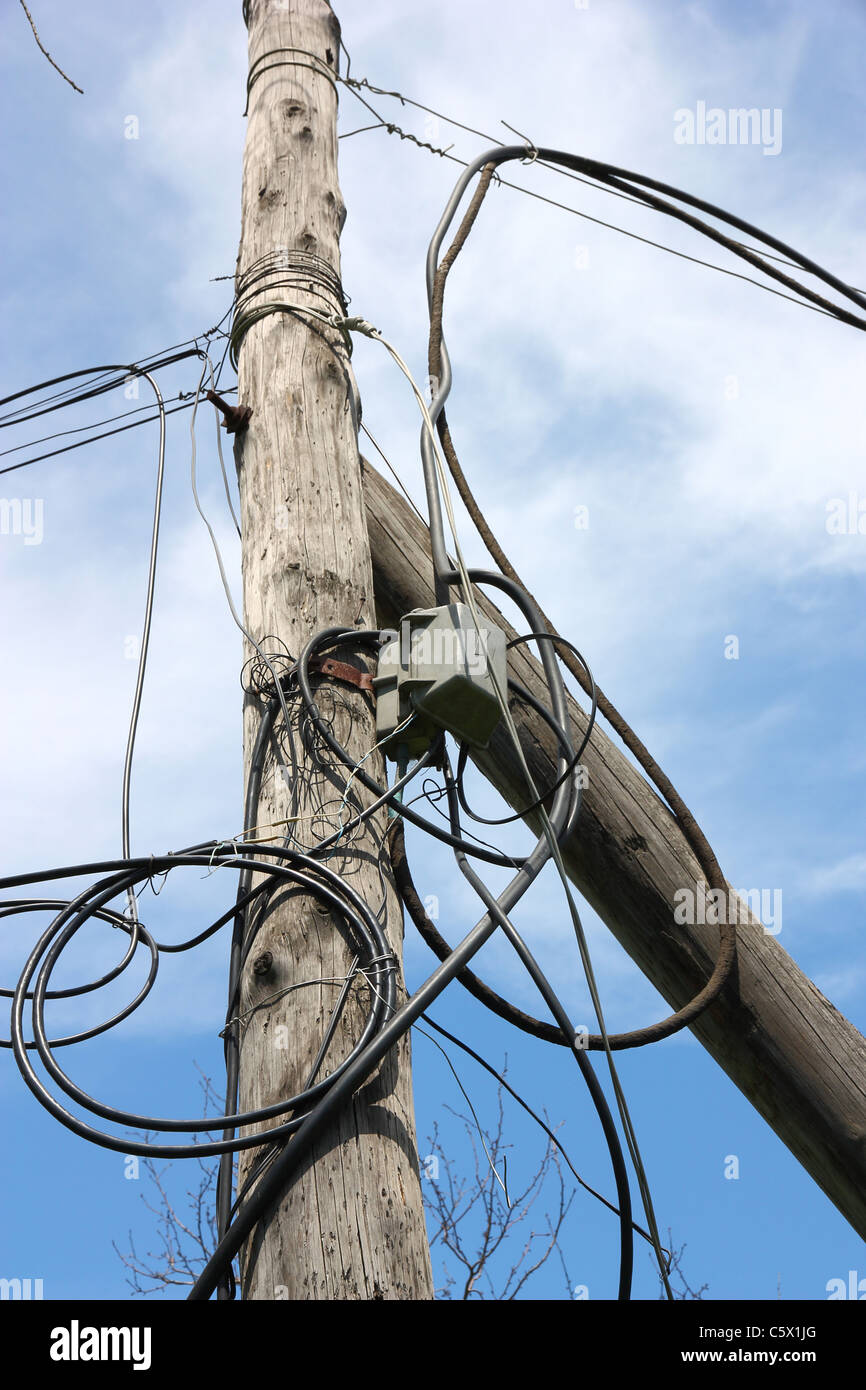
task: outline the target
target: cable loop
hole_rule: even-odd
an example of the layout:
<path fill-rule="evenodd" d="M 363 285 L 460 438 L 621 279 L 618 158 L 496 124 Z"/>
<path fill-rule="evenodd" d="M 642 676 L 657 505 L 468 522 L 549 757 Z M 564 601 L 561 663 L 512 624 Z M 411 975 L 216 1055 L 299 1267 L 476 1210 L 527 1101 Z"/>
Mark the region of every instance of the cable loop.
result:
<path fill-rule="evenodd" d="M 528 137 L 506 122 L 502 121 L 500 122 L 523 140 L 526 148 L 526 156 L 520 161 L 522 165 L 533 164 L 538 157 L 539 153 L 538 148 Z"/>
<path fill-rule="evenodd" d="M 307 314 L 323 323 L 329 323 L 337 317 L 345 317 L 350 301 L 343 289 L 339 273 L 329 262 L 317 254 L 296 248 L 281 247 L 264 254 L 238 275 L 229 349 L 230 359 L 236 370 L 241 343 L 251 325 L 271 312 L 285 312 L 302 316 Z M 260 296 L 286 290 L 310 295 L 321 302 L 323 308 L 277 300 L 255 303 Z"/>
<path fill-rule="evenodd" d="M 261 53 L 249 67 L 246 89 L 246 103 L 242 116 L 248 116 L 251 90 L 258 78 L 268 71 L 284 66 L 303 67 L 326 77 L 330 82 L 336 94 L 337 90 L 337 76 L 317 54 L 309 50 L 293 47 L 282 47 Z M 300 54 L 313 61 L 297 61 L 292 58 L 261 66 L 267 59 L 281 54 Z"/>

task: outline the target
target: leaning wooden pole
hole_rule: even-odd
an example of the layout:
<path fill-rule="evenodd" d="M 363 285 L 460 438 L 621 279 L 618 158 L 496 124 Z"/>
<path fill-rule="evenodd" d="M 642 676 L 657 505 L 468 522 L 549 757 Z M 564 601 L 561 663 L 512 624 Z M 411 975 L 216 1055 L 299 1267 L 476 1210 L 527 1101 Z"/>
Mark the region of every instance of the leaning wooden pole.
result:
<path fill-rule="evenodd" d="M 337 111 L 338 21 L 325 0 L 250 0 L 245 9 L 249 33 L 250 79 L 235 338 L 239 359 L 239 403 L 252 413 L 235 446 L 241 504 L 245 625 L 267 653 L 298 653 L 313 634 L 331 626 L 374 627 L 372 576 L 362 497 L 357 439 L 357 392 L 342 334 L 305 315 L 263 309 L 276 303 L 334 314 L 341 310 L 339 237 L 345 215 L 337 179 Z M 408 1038 L 378 1070 L 322 1140 L 292 1188 L 256 1227 L 241 1256 L 243 1297 L 252 1300 L 426 1299 L 432 1292 L 415 1135 Z M 272 901 L 244 962 L 236 1021 L 242 1111 L 267 1106 L 304 1090 L 354 956 L 344 925 L 309 895 L 282 892 Z M 306 847 L 337 822 L 344 781 L 323 757 L 294 698 L 290 711 L 299 766 L 296 807 L 271 741 L 255 817 L 265 836 L 291 834 Z M 392 949 L 402 961 L 402 916 L 382 838 L 386 824 L 380 815 L 327 861 L 383 918 Z M 344 682 L 319 678 L 317 699 L 347 750 L 359 760 L 377 741 L 369 694 Z M 317 1079 L 332 1071 L 357 1041 L 370 996 L 364 978 L 354 983 Z M 245 770 L 247 774 L 263 708 L 262 698 L 248 690 L 244 718 Z M 363 667 L 362 653 L 349 645 L 330 655 Z M 239 1186 L 248 1177 L 255 1150 L 241 1155 Z M 288 764 L 288 741 L 280 720 L 277 741 Z M 384 770 L 374 756 L 364 765 L 381 778 Z"/>
<path fill-rule="evenodd" d="M 866 1040 L 803 973 L 759 919 L 743 909 L 734 981 L 692 1027 L 693 1032 L 861 1236 L 866 1238 Z M 718 937 L 717 927 L 677 921 L 678 891 L 690 890 L 699 897 L 700 868 L 670 811 L 636 769 L 597 724 L 582 760 L 589 779 L 576 829 L 563 851 L 569 877 L 672 1008 L 679 1008 L 697 993 L 710 974 Z M 391 627 L 408 610 L 433 604 L 433 574 L 427 529 L 399 494 L 365 462 L 364 489 L 379 621 Z M 500 726 L 488 750 L 473 760 L 514 808 L 530 800 L 511 742 Z M 512 706 L 536 785 L 550 785 L 555 777 L 554 742 L 544 722 L 520 701 Z M 510 654 L 510 672 L 543 701 L 546 689 L 540 664 L 519 647 Z M 586 730 L 586 712 L 573 700 L 569 701 L 576 746 Z M 516 635 L 484 595 L 477 595 L 481 611 Z M 450 935 L 453 945 L 462 935 L 467 923 L 454 923 Z M 419 892 L 425 893 L 422 864 L 414 866 Z M 699 1123 L 700 1096 L 689 1101 Z M 592 1032 L 594 1019 L 579 1020 Z"/>

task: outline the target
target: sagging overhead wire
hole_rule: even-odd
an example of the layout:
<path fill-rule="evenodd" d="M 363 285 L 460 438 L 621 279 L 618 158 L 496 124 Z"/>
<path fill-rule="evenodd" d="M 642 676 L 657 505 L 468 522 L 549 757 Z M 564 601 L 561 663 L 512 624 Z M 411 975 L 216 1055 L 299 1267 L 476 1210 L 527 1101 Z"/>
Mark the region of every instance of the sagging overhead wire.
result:
<path fill-rule="evenodd" d="M 0 469 L 0 475 L 10 473 L 31 465 L 75 450 L 87 445 L 119 434 L 161 418 L 158 412 L 127 424 L 92 435 L 68 445 L 39 454 Z M 186 399 L 180 404 L 165 408 L 165 417 L 192 407 L 192 399 Z M 223 388 L 228 392 L 236 388 Z M 128 414 L 138 413 L 132 411 Z"/>
<path fill-rule="evenodd" d="M 214 338 L 225 337 L 227 350 L 229 337 L 221 332 L 222 324 L 231 312 L 231 306 L 216 326 L 201 335 L 140 359 L 135 363 L 86 368 L 52 378 L 20 390 L 0 399 L 0 407 L 38 395 L 36 400 L 0 415 L 0 428 L 11 428 L 119 389 L 147 372 L 154 374 L 165 368 L 193 358 L 202 358 Z M 147 406 L 136 406 L 120 414 L 107 417 L 90 425 L 37 438 L 0 452 L 0 458 L 70 434 L 85 434 L 72 443 L 36 454 L 0 469 L 0 475 L 13 472 L 38 462 L 66 453 L 164 417 L 159 407 L 151 414 Z M 178 395 L 179 404 L 163 408 L 166 416 L 192 407 L 194 392 Z M 39 396 L 49 388 L 74 381 L 62 390 Z M 127 424 L 115 423 L 138 415 Z M 90 378 L 85 387 L 80 385 L 82 378 Z M 102 425 L 114 425 L 114 429 L 102 429 Z M 217 382 L 225 359 L 224 351 Z M 230 386 L 221 389 L 228 391 L 236 389 Z"/>
<path fill-rule="evenodd" d="M 72 435 L 88 433 L 99 428 L 103 425 L 112 424 L 135 415 L 153 411 L 153 402 L 148 402 L 143 405 L 134 407 L 103 419 L 56 432 L 0 451 L 0 458 L 8 456 L 13 453 L 61 438 L 66 438 Z M 181 391 L 173 398 L 182 401 L 191 401 L 193 393 L 185 393 Z M 150 414 L 149 419 L 158 418 L 158 411 L 156 415 Z"/>
<path fill-rule="evenodd" d="M 53 386 L 87 377 L 95 378 L 85 390 L 72 386 L 42 398 L 30 406 L 24 406 L 0 416 L 0 426 L 19 423 L 104 393 L 123 385 L 141 369 L 154 371 L 200 354 L 199 344 L 220 336 L 221 325 L 232 311 L 230 306 L 218 324 L 213 328 L 195 338 L 185 340 L 159 352 L 147 355 L 130 364 L 116 364 L 80 369 L 57 376 L 21 389 L 0 399 L 0 406 L 24 399 Z"/>

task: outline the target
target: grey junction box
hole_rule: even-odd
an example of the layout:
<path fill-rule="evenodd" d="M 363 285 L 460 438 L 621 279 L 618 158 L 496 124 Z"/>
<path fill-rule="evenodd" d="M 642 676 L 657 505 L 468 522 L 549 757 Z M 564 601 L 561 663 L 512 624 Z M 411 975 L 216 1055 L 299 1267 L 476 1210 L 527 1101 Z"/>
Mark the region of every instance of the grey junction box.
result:
<path fill-rule="evenodd" d="M 468 605 L 454 603 L 444 606 L 411 612 L 402 619 L 399 632 L 390 635 L 380 650 L 377 675 L 372 679 L 377 698 L 377 736 L 387 757 L 395 761 L 402 749 L 410 759 L 424 755 L 438 731 L 445 729 L 457 739 L 485 748 L 502 713 L 494 684 L 494 676 L 504 697 L 508 688 L 505 632 L 485 620 L 477 629 Z M 412 715 L 411 722 L 398 735 L 394 732 Z"/>

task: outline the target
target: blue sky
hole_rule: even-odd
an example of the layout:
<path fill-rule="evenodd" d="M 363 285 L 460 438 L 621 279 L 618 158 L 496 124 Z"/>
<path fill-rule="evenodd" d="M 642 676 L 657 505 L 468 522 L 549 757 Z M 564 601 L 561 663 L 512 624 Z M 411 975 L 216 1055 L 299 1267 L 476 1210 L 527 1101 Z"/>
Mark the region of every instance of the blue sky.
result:
<path fill-rule="evenodd" d="M 827 503 L 865 492 L 862 342 L 853 329 L 502 187 L 493 191 L 449 286 L 447 331 L 456 379 L 448 413 L 466 470 L 507 553 L 677 785 L 709 835 L 730 881 L 783 891 L 782 946 L 861 1030 L 866 1024 L 863 689 L 866 534 L 829 534 Z M 338 7 L 355 74 L 509 140 L 502 118 L 542 144 L 574 150 L 667 180 L 746 217 L 862 286 L 865 112 L 860 67 L 866 17 L 858 4 L 515 3 L 390 4 Z M 4 112 L 4 380 L 9 392 L 78 367 L 136 359 L 210 328 L 227 309 L 238 234 L 246 49 L 239 2 L 40 4 L 31 7 L 46 48 L 86 92 L 76 95 L 40 56 L 20 6 L 6 6 L 0 42 Z M 124 654 L 141 625 L 157 447 L 152 425 L 4 477 L 1 495 L 43 503 L 42 544 L 0 534 L 3 874 L 120 854 L 120 779 L 136 666 Z M 863 1243 L 694 1039 L 684 1035 L 619 1062 L 663 1229 L 686 1246 L 685 1271 L 714 1298 L 824 1298 L 828 1279 L 866 1272 Z M 154 852 L 232 833 L 241 816 L 240 644 L 189 488 L 188 416 L 170 419 L 164 526 L 151 654 L 133 778 L 133 850 Z M 41 1111 L 6 1052 L 0 1060 L 4 1128 L 0 1276 L 43 1277 L 47 1296 L 125 1297 L 124 1274 L 110 1245 L 131 1227 L 143 1245 L 151 1223 L 119 1157 L 75 1139 Z M 343 280 L 355 311 L 374 321 L 422 376 L 427 351 L 423 255 L 458 168 L 378 129 L 342 142 Z M 111 1102 L 149 1113 L 198 1114 L 197 1063 L 218 1077 L 226 941 L 162 971 L 157 993 L 124 1029 L 63 1059 L 80 1082 Z M 484 1053 L 556 1125 L 585 1179 L 610 1194 L 607 1158 L 573 1064 L 494 1020 L 463 993 L 450 991 L 433 1015 Z M 367 424 L 420 502 L 417 408 L 385 353 L 360 340 L 354 358 Z M 516 168 L 514 181 L 628 230 L 727 267 L 725 254 L 655 214 L 537 169 Z M 517 921 L 578 1018 L 588 1011 L 570 926 L 548 874 L 522 907 Z M 585 915 L 610 1029 L 639 1026 L 668 1009 L 588 908 Z M 616 1289 L 616 1221 L 585 1194 L 577 1195 L 563 1232 L 569 1275 L 599 1299 Z M 699 105 L 781 111 L 780 146 L 676 143 L 676 113 Z M 420 1149 L 437 1121 L 452 1162 L 465 1168 L 468 1145 L 445 1107 L 465 1104 L 440 1053 L 421 1037 L 413 1047 Z M 440 898 L 440 928 L 457 941 L 477 911 L 447 855 L 414 836 L 409 847 L 419 888 Z M 147 910 L 177 940 L 224 906 L 226 884 L 185 875 Z M 239 594 L 239 558 L 216 464 L 211 420 L 201 417 L 200 484 Z M 484 142 L 383 97 L 372 104 L 421 138 L 473 158 Z M 527 1010 L 539 1007 L 506 944 L 485 947 L 481 974 Z M 514 1182 L 538 1162 L 544 1138 L 513 1106 L 505 1111 Z M 495 1086 L 471 1061 L 453 1059 L 483 1124 L 495 1119 Z M 2 924 L 2 983 L 11 985 L 36 925 Z M 79 944 L 76 968 L 106 962 L 111 944 L 95 931 Z M 424 979 L 432 957 L 407 929 L 408 984 Z M 564 1273 L 552 1261 L 526 1292 L 564 1298 Z M 343 90 L 339 128 L 348 133 L 372 118 Z M 656 1297 L 655 1274 L 640 1249 L 636 1296 Z M 174 369 L 162 382 L 166 396 L 195 386 L 193 370 Z M 100 406 L 51 420 L 44 433 L 102 417 Z M 89 1004 L 57 1011 L 58 1024 L 94 1017 Z M 470 562 L 485 558 L 464 518 L 463 543 Z M 33 422 L 29 434 L 3 430 L 3 449 L 44 432 Z M 729 1154 L 740 1157 L 740 1179 L 723 1178 Z M 729 636 L 739 638 L 739 659 L 724 658 Z"/>

